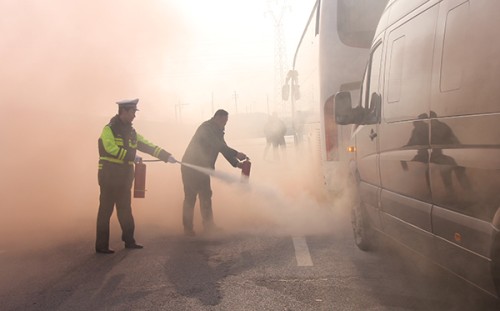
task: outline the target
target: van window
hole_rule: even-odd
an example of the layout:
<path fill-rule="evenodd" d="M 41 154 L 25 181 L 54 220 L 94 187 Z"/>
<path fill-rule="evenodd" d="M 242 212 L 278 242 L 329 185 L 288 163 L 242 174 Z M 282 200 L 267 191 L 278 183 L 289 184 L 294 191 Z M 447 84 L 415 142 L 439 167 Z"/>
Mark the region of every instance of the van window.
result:
<path fill-rule="evenodd" d="M 443 46 L 443 51 L 441 71 L 441 75 L 440 88 L 442 92 L 452 91 L 460 88 L 462 82 L 463 64 L 465 58 L 464 53 L 465 52 L 463 38 L 469 26 L 468 25 L 467 20 L 469 8 L 467 2 L 449 11 L 446 19 L 445 32 Z"/>
<path fill-rule="evenodd" d="M 435 5 L 392 30 L 389 34 L 387 42 L 388 49 L 386 54 L 388 73 L 386 77 L 386 97 L 383 111 L 385 121 L 392 122 L 417 119 L 419 115 L 429 110 L 435 35 L 439 7 Z"/>
<path fill-rule="evenodd" d="M 371 58 L 370 82 L 369 91 L 370 89 L 370 94 L 374 92 L 379 93 L 380 91 L 380 76 L 381 64 L 382 46 L 383 45 L 379 44 L 372 53 Z"/>
<path fill-rule="evenodd" d="M 361 95 L 362 97 L 361 105 L 365 112 L 364 124 L 373 124 L 379 122 L 379 113 L 380 105 L 375 106 L 375 102 L 371 102 L 375 95 L 378 99 L 380 92 L 380 76 L 381 64 L 382 48 L 382 44 L 378 44 L 371 53 L 370 58 L 365 74 L 363 82 L 362 93 Z"/>
<path fill-rule="evenodd" d="M 395 39 L 392 43 L 392 50 L 389 71 L 388 96 L 387 103 L 392 103 L 399 102 L 400 98 L 401 86 L 402 81 L 403 63 L 405 40 L 405 36 Z"/>
<path fill-rule="evenodd" d="M 367 109 L 369 105 L 369 103 L 367 99 L 368 98 L 369 86 L 369 79 L 370 63 L 368 63 L 363 77 L 363 81 L 361 91 L 360 102 L 360 106 L 365 109 Z"/>

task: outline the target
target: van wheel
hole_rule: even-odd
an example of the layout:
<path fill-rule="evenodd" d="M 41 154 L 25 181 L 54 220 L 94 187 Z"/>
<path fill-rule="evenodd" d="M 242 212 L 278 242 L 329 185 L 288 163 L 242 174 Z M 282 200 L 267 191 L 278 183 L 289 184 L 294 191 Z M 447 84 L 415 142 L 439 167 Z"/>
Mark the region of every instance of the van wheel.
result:
<path fill-rule="evenodd" d="M 374 231 L 371 227 L 368 219 L 364 205 L 361 201 L 360 203 L 354 205 L 351 210 L 351 220 L 354 236 L 355 243 L 360 250 L 367 251 L 375 249 L 375 242 Z"/>

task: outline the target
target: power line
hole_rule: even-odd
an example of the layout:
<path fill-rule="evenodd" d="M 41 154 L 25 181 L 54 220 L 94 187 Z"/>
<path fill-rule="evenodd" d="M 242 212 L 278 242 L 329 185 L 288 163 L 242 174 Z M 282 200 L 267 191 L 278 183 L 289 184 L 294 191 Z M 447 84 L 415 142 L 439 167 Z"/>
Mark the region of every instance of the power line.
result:
<path fill-rule="evenodd" d="M 285 76 L 285 64 L 287 64 L 286 46 L 284 34 L 284 26 L 283 22 L 286 11 L 291 10 L 287 0 L 268 0 L 268 11 L 273 19 L 274 30 L 275 34 L 275 43 L 274 66 L 274 104 L 275 108 L 282 108 L 279 110 L 285 111 L 284 103 L 281 98 L 281 89 Z"/>

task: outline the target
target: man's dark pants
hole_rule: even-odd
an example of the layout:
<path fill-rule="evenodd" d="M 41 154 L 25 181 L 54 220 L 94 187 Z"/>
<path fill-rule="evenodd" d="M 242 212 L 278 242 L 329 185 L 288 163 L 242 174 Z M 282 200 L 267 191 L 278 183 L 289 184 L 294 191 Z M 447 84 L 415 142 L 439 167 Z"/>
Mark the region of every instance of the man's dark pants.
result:
<path fill-rule="evenodd" d="M 135 226 L 131 208 L 131 190 L 134 174 L 134 170 L 133 165 L 108 163 L 103 163 L 103 168 L 99 170 L 98 177 L 100 188 L 100 202 L 97 219 L 96 242 L 96 249 L 109 249 L 110 223 L 110 219 L 112 215 L 115 204 L 118 218 L 122 231 L 122 240 L 127 244 L 135 244 L 134 234 Z"/>
<path fill-rule="evenodd" d="M 183 166 L 181 170 L 185 196 L 183 204 L 183 222 L 184 230 L 189 231 L 193 231 L 193 225 L 194 209 L 196 201 L 196 197 L 198 196 L 200 201 L 200 209 L 204 228 L 209 229 L 213 224 L 213 215 L 211 198 L 212 196 L 212 192 L 210 182 L 210 176 L 202 173 L 190 168 Z"/>

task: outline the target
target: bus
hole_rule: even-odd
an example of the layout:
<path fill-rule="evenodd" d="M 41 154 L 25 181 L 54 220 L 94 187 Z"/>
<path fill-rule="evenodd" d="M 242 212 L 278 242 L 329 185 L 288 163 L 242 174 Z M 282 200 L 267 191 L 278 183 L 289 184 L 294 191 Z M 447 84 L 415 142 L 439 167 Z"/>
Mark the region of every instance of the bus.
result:
<path fill-rule="evenodd" d="M 369 50 L 376 26 L 388 0 L 317 0 L 314 4 L 295 52 L 291 69 L 288 73 L 283 88 L 283 100 L 290 101 L 295 139 L 298 146 L 305 145 L 304 149 L 320 155 L 323 177 L 328 190 L 335 192 L 341 191 L 343 187 L 339 182 L 339 174 L 347 173 L 348 148 L 353 126 L 341 126 L 335 123 L 334 112 L 334 95 L 341 91 L 350 91 L 355 103 L 359 100 L 359 92 L 364 69 L 369 57 Z"/>

